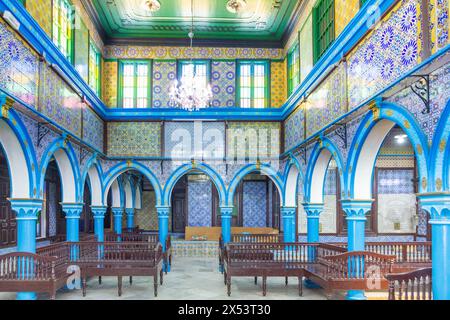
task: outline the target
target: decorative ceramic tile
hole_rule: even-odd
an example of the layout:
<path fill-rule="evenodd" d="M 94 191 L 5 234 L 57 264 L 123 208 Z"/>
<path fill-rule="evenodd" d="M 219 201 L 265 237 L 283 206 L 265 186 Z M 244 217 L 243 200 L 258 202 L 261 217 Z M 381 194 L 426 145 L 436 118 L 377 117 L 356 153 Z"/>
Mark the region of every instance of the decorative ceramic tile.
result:
<path fill-rule="evenodd" d="M 156 210 L 156 200 L 154 191 L 144 191 L 142 195 L 142 209 L 138 210 L 135 216 L 135 222 L 140 228 L 145 230 L 156 231 L 159 229 L 158 224 L 158 218 Z"/>
<path fill-rule="evenodd" d="M 102 99 L 107 107 L 112 108 L 116 108 L 118 105 L 117 97 L 118 97 L 118 61 L 104 61 L 102 68 L 102 74 L 103 78 L 102 85 Z"/>
<path fill-rule="evenodd" d="M 291 114 L 285 122 L 285 143 L 284 141 L 285 147 L 285 151 L 286 151 L 294 147 L 304 140 L 304 121 L 305 119 L 303 106 L 300 106 Z"/>
<path fill-rule="evenodd" d="M 435 53 L 446 46 L 449 42 L 449 14 L 450 8 L 448 0 L 429 0 L 430 21 L 430 25 L 431 45 L 432 53 Z"/>
<path fill-rule="evenodd" d="M 282 106 L 286 102 L 287 98 L 287 64 L 286 59 L 281 62 L 276 62 L 272 61 L 270 69 L 271 79 L 271 108 L 278 108 Z"/>
<path fill-rule="evenodd" d="M 188 225 L 191 227 L 212 227 L 212 182 L 208 180 L 206 181 L 188 181 Z"/>
<path fill-rule="evenodd" d="M 192 49 L 188 47 L 167 47 L 159 46 L 155 47 L 143 46 L 105 46 L 105 58 L 110 59 L 167 59 L 171 60 L 176 59 L 188 59 L 192 58 L 201 59 L 228 59 L 232 60 L 237 59 L 283 59 L 283 49 L 261 48 L 221 48 L 199 47 L 195 47 Z"/>
<path fill-rule="evenodd" d="M 156 157 L 161 155 L 161 147 L 160 134 L 161 124 L 158 122 L 111 122 L 107 124 L 108 130 L 108 138 L 107 143 L 109 156 L 148 157 Z"/>
<path fill-rule="evenodd" d="M 421 44 L 420 10 L 421 0 L 401 0 L 376 26 L 370 35 L 364 39 L 358 47 L 352 52 L 348 58 L 348 78 L 349 104 L 350 108 L 357 107 L 360 103 L 391 83 L 420 62 L 421 53 L 422 49 Z"/>
<path fill-rule="evenodd" d="M 407 170 L 408 169 L 403 170 L 381 169 L 381 167 L 378 171 L 378 194 L 414 194 L 414 185 L 413 181 L 414 177 L 414 173 L 413 169 Z"/>
<path fill-rule="evenodd" d="M 83 110 L 83 140 L 89 144 L 95 147 L 98 151 L 103 151 L 104 139 L 104 128 L 105 126 L 103 120 L 101 120 L 97 114 L 88 107 L 86 106 Z"/>
<path fill-rule="evenodd" d="M 0 87 L 11 93 L 12 95 L 28 104 L 32 107 L 36 107 L 37 101 L 37 93 L 39 82 L 39 73 L 38 75 L 39 65 L 38 58 L 31 50 L 4 22 L 0 17 Z"/>
<path fill-rule="evenodd" d="M 243 184 L 243 227 L 267 227 L 267 181 L 245 181 Z"/>
<path fill-rule="evenodd" d="M 40 26 L 47 34 L 50 38 L 52 35 L 52 0 L 34 0 L 26 2 L 26 8 L 27 10 Z"/>
<path fill-rule="evenodd" d="M 323 81 L 308 98 L 306 105 L 306 133 L 307 137 L 312 135 L 337 118 L 347 112 L 346 93 L 346 75 L 345 64 L 341 63 L 332 74 Z"/>
<path fill-rule="evenodd" d="M 335 38 L 337 38 L 348 24 L 353 18 L 360 9 L 360 0 L 335 0 Z"/>
<path fill-rule="evenodd" d="M 170 101 L 169 93 L 169 89 L 173 81 L 177 79 L 177 63 L 174 61 L 153 61 L 153 86 L 152 91 L 153 107 L 158 108 L 162 108 L 173 107 L 173 105 Z"/>
<path fill-rule="evenodd" d="M 214 107 L 232 107 L 236 106 L 236 61 L 212 61 L 211 66 L 211 86 L 213 94 L 212 105 Z"/>

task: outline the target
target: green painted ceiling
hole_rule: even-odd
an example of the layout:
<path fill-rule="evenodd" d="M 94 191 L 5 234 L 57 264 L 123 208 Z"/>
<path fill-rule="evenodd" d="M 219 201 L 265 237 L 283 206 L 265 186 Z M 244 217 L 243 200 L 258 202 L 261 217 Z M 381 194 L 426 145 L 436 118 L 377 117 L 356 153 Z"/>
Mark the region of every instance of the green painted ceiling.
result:
<path fill-rule="evenodd" d="M 232 40 L 280 41 L 297 5 L 300 0 L 247 0 L 247 7 L 243 12 L 236 14 L 228 12 L 226 8 L 226 0 L 194 0 L 194 22 L 196 39 Z M 97 17 L 108 38 L 114 39 L 133 38 L 173 38 L 186 39 L 190 28 L 191 20 L 191 0 L 160 0 L 161 8 L 158 12 L 152 13 L 145 7 L 145 0 L 89 0 L 91 6 L 94 10 Z"/>

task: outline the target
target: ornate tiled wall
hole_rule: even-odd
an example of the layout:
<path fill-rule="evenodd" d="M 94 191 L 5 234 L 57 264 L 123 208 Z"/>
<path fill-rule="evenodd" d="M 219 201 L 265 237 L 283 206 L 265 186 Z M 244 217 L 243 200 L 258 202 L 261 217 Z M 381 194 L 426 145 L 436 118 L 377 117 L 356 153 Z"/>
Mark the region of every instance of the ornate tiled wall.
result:
<path fill-rule="evenodd" d="M 81 99 L 49 66 L 42 66 L 41 73 L 42 84 L 40 87 L 39 106 L 42 113 L 59 124 L 67 130 L 79 137 L 81 137 L 81 109 L 83 106 Z"/>
<path fill-rule="evenodd" d="M 48 232 L 50 237 L 56 235 L 57 231 L 57 203 L 53 201 L 52 200 L 49 204 L 49 210 L 48 215 L 49 219 L 48 226 L 49 230 Z M 57 190 L 56 189 L 56 184 L 54 183 L 49 183 L 49 190 L 47 191 L 49 195 L 48 194 L 48 199 L 56 199 L 55 195 Z"/>
<path fill-rule="evenodd" d="M 316 90 L 309 96 L 306 105 L 306 133 L 307 137 L 313 134 L 340 116 L 347 112 L 346 87 L 346 71 L 345 64 L 341 63 L 330 76 L 318 86 Z"/>
<path fill-rule="evenodd" d="M 343 30 L 360 9 L 360 0 L 335 0 L 335 36 L 336 38 L 340 35 Z"/>
<path fill-rule="evenodd" d="M 199 121 L 197 122 L 165 122 L 164 127 L 164 148 L 166 157 L 179 158 L 186 154 L 184 158 L 191 159 L 195 154 L 196 148 L 201 148 L 200 153 L 203 149 L 205 159 L 211 157 L 223 159 L 225 152 L 225 122 L 205 122 Z M 211 150 L 212 156 L 204 150 Z"/>
<path fill-rule="evenodd" d="M 108 155 L 111 156 L 147 157 L 155 157 L 160 156 L 161 150 L 161 143 L 160 138 L 161 124 L 158 122 L 110 122 L 107 126 L 108 133 L 107 146 Z"/>
<path fill-rule="evenodd" d="M 285 129 L 284 137 L 285 139 L 285 150 L 289 150 L 304 140 L 304 119 L 305 121 L 304 105 L 297 108 L 288 118 L 284 123 Z"/>
<path fill-rule="evenodd" d="M 142 195 L 142 209 L 138 210 L 135 217 L 135 222 L 141 229 L 154 231 L 158 230 L 158 219 L 156 209 L 156 202 L 155 193 L 152 191 L 144 191 Z"/>
<path fill-rule="evenodd" d="M 102 99 L 106 106 L 112 108 L 117 108 L 118 83 L 118 61 L 104 61 L 102 67 Z"/>
<path fill-rule="evenodd" d="M 208 180 L 204 181 L 188 181 L 188 225 L 192 227 L 208 227 L 212 226 L 212 182 Z"/>
<path fill-rule="evenodd" d="M 271 107 L 275 108 L 279 108 L 286 102 L 287 98 L 287 77 L 286 72 L 287 64 L 286 59 L 280 62 L 276 61 L 271 61 L 271 71 L 270 69 L 271 75 Z"/>
<path fill-rule="evenodd" d="M 39 81 L 39 77 L 38 70 L 39 70 L 38 57 L 31 51 L 29 47 L 22 42 L 11 28 L 5 24 L 4 20 L 0 18 L 0 86 L 33 107 L 37 106 L 37 93 Z"/>
<path fill-rule="evenodd" d="M 249 156 L 254 157 L 258 154 L 268 155 L 272 154 L 274 156 L 280 153 L 280 149 L 279 144 L 281 135 L 280 134 L 280 123 L 276 122 L 228 122 L 227 141 L 227 156 L 236 155 L 239 157 L 244 158 Z M 249 148 L 240 148 L 240 143 L 245 141 L 241 139 L 244 135 L 249 144 Z M 254 141 L 258 141 L 257 145 Z"/>
<path fill-rule="evenodd" d="M 431 39 L 432 53 L 434 53 L 445 47 L 449 42 L 449 28 L 450 21 L 449 19 L 450 9 L 449 0 L 430 0 L 429 3 L 430 12 L 431 28 L 430 27 Z"/>
<path fill-rule="evenodd" d="M 232 107 L 236 106 L 236 61 L 211 61 L 211 84 L 213 95 L 212 106 L 217 107 Z"/>
<path fill-rule="evenodd" d="M 171 60 L 178 59 L 188 59 L 192 58 L 203 59 L 228 59 L 232 60 L 237 59 L 282 59 L 284 58 L 282 49 L 261 48 L 221 48 L 199 47 L 195 47 L 192 49 L 188 47 L 164 47 L 160 46 L 156 47 L 140 46 L 105 46 L 105 58 L 112 59 L 167 59 Z"/>
<path fill-rule="evenodd" d="M 104 129 L 105 125 L 103 120 L 89 107 L 85 106 L 83 110 L 83 140 L 89 144 L 93 146 L 98 150 L 103 151 L 104 143 Z"/>
<path fill-rule="evenodd" d="M 172 107 L 170 102 L 169 91 L 171 84 L 177 77 L 177 65 L 176 61 L 153 61 L 153 85 L 152 96 L 153 102 L 152 106 L 157 108 L 161 108 Z"/>
<path fill-rule="evenodd" d="M 243 227 L 266 227 L 267 219 L 267 181 L 245 181 L 243 184 Z"/>
<path fill-rule="evenodd" d="M 386 16 L 375 28 L 370 35 L 366 37 L 348 57 L 348 78 L 349 104 L 350 108 L 354 108 L 366 99 L 391 83 L 420 62 L 421 53 L 420 14 L 420 0 L 401 0 Z"/>
<path fill-rule="evenodd" d="M 47 34 L 50 38 L 52 36 L 51 31 L 52 33 L 52 0 L 33 0 L 29 1 L 26 1 L 26 9 L 30 14 Z"/>

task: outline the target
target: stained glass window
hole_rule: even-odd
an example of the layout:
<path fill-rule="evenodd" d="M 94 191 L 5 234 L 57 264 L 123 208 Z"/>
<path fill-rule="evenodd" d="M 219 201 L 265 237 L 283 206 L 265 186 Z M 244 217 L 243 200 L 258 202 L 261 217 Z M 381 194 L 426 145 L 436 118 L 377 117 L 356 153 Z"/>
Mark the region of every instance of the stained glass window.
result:
<path fill-rule="evenodd" d="M 99 51 L 91 39 L 90 43 L 89 54 L 89 84 L 99 96 L 100 93 L 100 74 L 101 56 L 99 52 Z"/>
<path fill-rule="evenodd" d="M 66 0 L 53 0 L 53 28 L 52 32 L 53 36 L 53 41 L 64 55 L 71 61 L 73 57 L 73 26 L 74 16 L 72 6 L 70 2 Z"/>
<path fill-rule="evenodd" d="M 293 46 L 293 47 L 288 54 L 288 86 L 289 94 L 291 94 L 295 88 L 296 88 L 300 81 L 300 73 L 299 52 L 299 45 L 297 42 L 297 44 Z"/>

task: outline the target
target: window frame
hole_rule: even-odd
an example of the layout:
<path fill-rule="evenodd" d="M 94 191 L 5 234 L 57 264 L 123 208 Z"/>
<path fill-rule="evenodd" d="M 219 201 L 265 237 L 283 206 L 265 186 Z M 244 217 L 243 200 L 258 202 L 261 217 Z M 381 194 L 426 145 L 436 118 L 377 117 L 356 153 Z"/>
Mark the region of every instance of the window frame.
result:
<path fill-rule="evenodd" d="M 206 67 L 206 79 L 207 83 L 210 83 L 211 79 L 211 62 L 210 60 L 200 59 L 194 59 L 192 60 L 178 60 L 177 65 L 177 78 L 179 82 L 182 79 L 183 75 L 182 76 L 183 65 L 195 64 L 194 65 L 194 66 L 199 65 L 203 65 L 203 63 Z M 194 75 L 195 73 L 195 66 L 194 68 Z"/>
<path fill-rule="evenodd" d="M 89 49 L 88 70 L 88 83 L 89 85 L 96 93 L 99 97 L 101 94 L 101 76 L 102 72 L 101 67 L 101 61 L 102 57 L 100 51 L 97 47 L 94 41 L 90 37 L 89 44 Z M 93 50 L 95 53 L 95 58 L 96 70 L 93 72 L 99 72 L 94 76 L 95 78 L 95 88 L 91 82 L 92 71 L 91 68 L 92 67 L 91 62 L 91 54 Z"/>
<path fill-rule="evenodd" d="M 55 45 L 68 60 L 72 64 L 74 63 L 75 33 L 74 27 L 75 17 L 75 12 L 73 8 L 73 3 L 69 0 L 52 0 L 52 4 L 51 13 L 52 17 L 51 26 L 52 41 Z M 67 18 L 68 22 L 68 26 L 67 35 L 69 39 L 67 39 L 67 53 L 63 53 L 61 46 L 61 36 L 60 23 L 59 19 L 61 18 L 61 3 L 66 4 L 69 8 L 68 12 L 69 16 Z M 55 39 L 55 1 L 57 1 L 59 6 L 58 9 L 58 24 L 57 22 L 58 32 L 57 39 Z"/>
<path fill-rule="evenodd" d="M 287 67 L 288 89 L 288 95 L 292 94 L 293 90 L 300 84 L 300 44 L 298 40 L 291 48 L 288 52 L 287 59 Z M 292 65 L 293 58 L 292 57 L 294 53 L 297 53 L 297 60 L 296 64 Z M 292 68 L 296 66 L 295 65 L 297 66 L 296 75 L 293 76 Z M 293 85 L 293 79 L 297 77 L 297 84 Z"/>
<path fill-rule="evenodd" d="M 152 60 L 134 59 L 127 59 L 125 60 L 119 60 L 118 67 L 119 67 L 118 74 L 118 108 L 129 109 L 143 109 L 152 107 Z M 133 108 L 123 108 L 123 92 L 124 86 L 123 82 L 124 74 L 123 76 L 124 66 L 129 64 L 133 64 L 136 69 L 137 65 L 148 65 L 148 72 L 147 79 L 148 77 L 147 100 L 147 106 L 144 108 L 137 108 L 137 76 L 135 73 L 133 76 L 133 81 L 134 83 L 133 88 L 134 92 L 133 103 Z"/>
<path fill-rule="evenodd" d="M 315 65 L 334 42 L 335 38 L 335 0 L 319 0 L 313 8 L 313 59 Z M 331 20 L 326 20 L 326 27 L 323 31 L 321 28 L 322 22 L 325 21 L 325 16 L 329 15 L 329 12 L 331 12 Z M 322 13 L 321 16 L 319 11 L 322 7 L 327 5 L 328 3 L 327 11 Z M 328 34 L 330 37 L 327 42 L 328 43 L 321 45 L 322 41 Z"/>
<path fill-rule="evenodd" d="M 271 98 L 271 90 L 270 64 L 270 60 L 237 60 L 236 67 L 236 89 L 237 87 L 236 96 L 236 104 L 241 108 L 245 108 L 241 106 L 241 65 L 250 65 L 250 77 L 251 81 L 250 88 L 250 107 L 245 109 L 261 109 L 270 108 Z M 264 89 L 265 95 L 265 103 L 263 108 L 255 108 L 254 89 L 255 91 L 254 82 L 254 70 L 256 65 L 263 65 L 265 68 L 265 72 L 264 79 L 265 85 Z"/>

